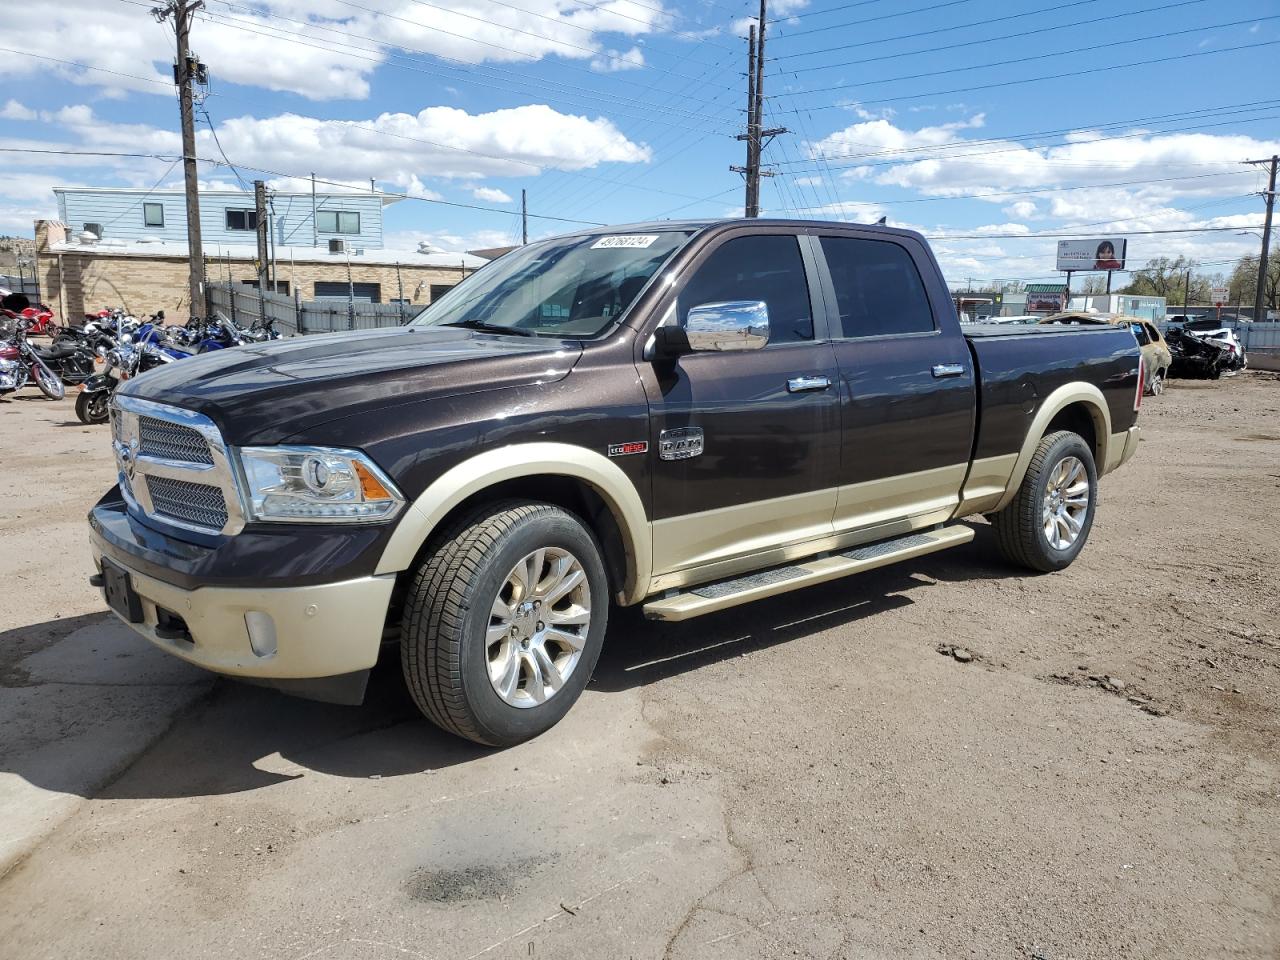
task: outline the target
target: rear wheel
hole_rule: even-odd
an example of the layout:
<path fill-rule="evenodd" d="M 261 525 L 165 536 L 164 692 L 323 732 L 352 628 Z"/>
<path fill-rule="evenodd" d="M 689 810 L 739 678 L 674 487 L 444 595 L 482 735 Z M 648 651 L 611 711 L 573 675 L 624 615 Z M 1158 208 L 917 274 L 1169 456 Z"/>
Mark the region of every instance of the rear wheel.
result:
<path fill-rule="evenodd" d="M 1158 396 L 1162 394 L 1164 389 L 1164 371 L 1156 371 L 1152 376 L 1149 382 L 1148 389 L 1148 394 L 1154 396 Z"/>
<path fill-rule="evenodd" d="M 454 525 L 437 543 L 415 572 L 406 600 L 401 643 L 402 667 L 412 696 L 427 718 L 454 734 L 490 746 L 511 746 L 543 733 L 563 717 L 587 685 L 601 649 L 608 616 L 608 590 L 601 553 L 593 535 L 573 514 L 545 503 L 509 502 L 488 507 Z"/>
<path fill-rule="evenodd" d="M 1031 460 L 1026 475 L 1013 500 L 992 518 L 1000 551 L 1009 562 L 1043 572 L 1059 571 L 1069 565 L 1083 548 L 1091 528 L 1096 503 L 1097 475 L 1092 453 L 1087 443 L 1077 434 L 1067 431 L 1058 431 L 1043 438 Z"/>

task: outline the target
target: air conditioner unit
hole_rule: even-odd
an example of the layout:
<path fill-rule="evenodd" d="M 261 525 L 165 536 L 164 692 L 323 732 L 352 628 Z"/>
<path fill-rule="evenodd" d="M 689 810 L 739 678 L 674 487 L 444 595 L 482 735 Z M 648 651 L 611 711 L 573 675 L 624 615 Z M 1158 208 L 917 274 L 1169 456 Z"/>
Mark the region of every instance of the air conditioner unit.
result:
<path fill-rule="evenodd" d="M 337 238 L 328 240 L 328 249 L 331 254 L 337 254 L 344 253 L 346 249 L 346 241 L 343 239 L 335 239 Z"/>
<path fill-rule="evenodd" d="M 103 233 L 103 229 L 101 223 L 91 222 L 87 222 L 83 224 L 83 232 L 92 234 L 97 239 L 101 239 Z"/>

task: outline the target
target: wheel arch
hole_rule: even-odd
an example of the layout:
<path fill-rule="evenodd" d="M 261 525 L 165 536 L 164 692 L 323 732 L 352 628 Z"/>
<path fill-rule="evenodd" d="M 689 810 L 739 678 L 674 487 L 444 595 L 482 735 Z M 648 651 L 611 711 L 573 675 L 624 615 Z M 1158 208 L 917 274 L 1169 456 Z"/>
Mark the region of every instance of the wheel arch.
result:
<path fill-rule="evenodd" d="M 635 484 L 618 466 L 599 453 L 571 444 L 543 442 L 512 445 L 480 453 L 445 472 L 406 508 L 375 569 L 379 575 L 410 570 L 433 532 L 455 515 L 487 501 L 520 497 L 550 502 L 577 513 L 594 531 L 604 552 L 610 582 L 619 603 L 632 604 L 643 598 L 651 577 L 651 543 L 648 518 Z"/>
<path fill-rule="evenodd" d="M 1060 387 L 1047 396 L 1036 412 L 1027 431 L 1003 496 L 990 512 L 1000 511 L 1013 500 L 1025 477 L 1035 451 L 1044 436 L 1059 429 L 1067 429 L 1081 434 L 1093 450 L 1098 476 L 1107 472 L 1112 434 L 1110 412 L 1105 397 L 1097 386 L 1084 382 L 1073 382 Z"/>

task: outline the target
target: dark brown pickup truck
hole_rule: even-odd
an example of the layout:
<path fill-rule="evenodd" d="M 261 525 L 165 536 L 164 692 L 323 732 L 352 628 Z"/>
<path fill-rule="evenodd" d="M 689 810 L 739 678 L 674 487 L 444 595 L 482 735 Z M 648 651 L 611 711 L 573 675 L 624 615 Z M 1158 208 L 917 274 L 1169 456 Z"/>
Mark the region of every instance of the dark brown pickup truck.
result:
<path fill-rule="evenodd" d="M 556 724 L 586 686 L 604 641 L 610 604 L 639 605 L 654 620 L 682 620 L 968 542 L 974 533 L 960 518 L 990 514 L 1008 560 L 1044 572 L 1066 567 L 1082 549 L 1094 518 L 1098 479 L 1135 453 L 1142 377 L 1138 345 L 1126 328 L 962 327 L 926 241 L 910 231 L 847 224 L 753 220 L 651 223 L 574 234 L 521 247 L 465 280 L 405 328 L 303 338 L 226 350 L 147 373 L 118 392 L 111 417 L 119 482 L 90 513 L 92 548 L 109 606 L 151 642 L 197 665 L 315 697 L 358 702 L 379 652 L 397 644 L 408 685 L 425 714 L 444 728 L 485 744 L 515 744 Z"/>

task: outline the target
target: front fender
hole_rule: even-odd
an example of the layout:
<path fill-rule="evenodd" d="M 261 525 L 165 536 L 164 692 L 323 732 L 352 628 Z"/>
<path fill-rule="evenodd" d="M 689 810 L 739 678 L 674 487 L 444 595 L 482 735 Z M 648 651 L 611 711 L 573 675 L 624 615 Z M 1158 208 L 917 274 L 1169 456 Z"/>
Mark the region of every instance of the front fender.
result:
<path fill-rule="evenodd" d="M 635 603 L 646 594 L 652 571 L 652 544 L 650 526 L 641 497 L 631 479 L 617 465 L 599 453 L 577 445 L 554 442 L 534 442 L 509 445 L 481 453 L 451 468 L 432 483 L 404 512 L 375 569 L 377 576 L 407 570 L 424 542 L 453 508 L 480 491 L 505 481 L 527 477 L 562 476 L 576 478 L 590 485 L 608 507 L 621 533 L 627 561 L 626 582 L 620 592 L 621 603 Z"/>
<path fill-rule="evenodd" d="M 117 378 L 108 374 L 99 374 L 91 377 L 84 381 L 83 386 L 84 392 L 89 392 L 110 391 L 114 389 L 118 382 Z"/>

